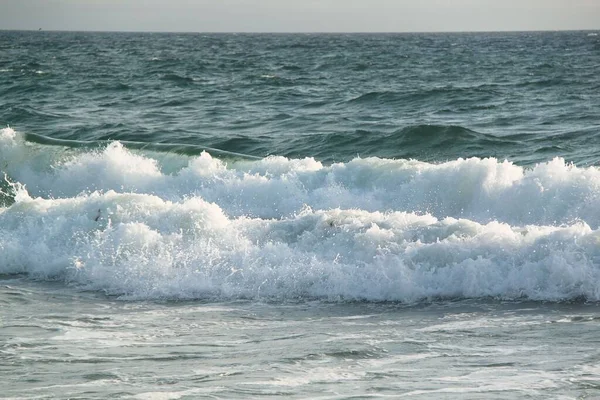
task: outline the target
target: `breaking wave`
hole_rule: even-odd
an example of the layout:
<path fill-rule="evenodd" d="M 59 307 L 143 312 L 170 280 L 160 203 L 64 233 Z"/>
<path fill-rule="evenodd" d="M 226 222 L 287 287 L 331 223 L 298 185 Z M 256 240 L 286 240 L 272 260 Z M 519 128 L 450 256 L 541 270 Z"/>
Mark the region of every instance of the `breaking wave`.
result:
<path fill-rule="evenodd" d="M 390 301 L 411 302 L 435 298 L 495 297 L 560 301 L 583 298 L 600 301 L 600 170 L 594 167 L 581 168 L 556 159 L 527 168 L 491 158 L 458 159 L 436 164 L 417 161 L 368 158 L 326 165 L 311 158 L 299 159 L 269 157 L 258 160 L 215 158 L 205 151 L 197 156 L 129 148 L 117 141 L 95 149 L 54 146 L 26 141 L 22 134 L 8 128 L 0 130 L 0 169 L 7 177 L 0 190 L 0 274 L 24 274 L 33 279 L 51 279 L 129 299 L 304 299 Z"/>

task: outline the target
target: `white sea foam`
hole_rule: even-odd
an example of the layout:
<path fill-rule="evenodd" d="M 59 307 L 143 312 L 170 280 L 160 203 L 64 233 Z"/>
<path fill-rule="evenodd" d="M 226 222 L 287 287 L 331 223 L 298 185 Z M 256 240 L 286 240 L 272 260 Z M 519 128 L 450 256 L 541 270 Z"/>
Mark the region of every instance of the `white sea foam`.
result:
<path fill-rule="evenodd" d="M 416 301 L 423 298 L 496 296 L 503 298 L 527 297 L 544 300 L 561 300 L 582 297 L 600 301 L 600 203 L 600 172 L 595 168 L 578 168 L 558 159 L 528 169 L 492 159 L 461 159 L 439 164 L 405 160 L 357 159 L 345 164 L 324 165 L 312 159 L 294 160 L 276 157 L 227 164 L 206 154 L 194 157 L 131 152 L 117 142 L 97 151 L 71 150 L 28 143 L 9 127 L 0 131 L 0 168 L 15 184 L 15 203 L 0 210 L 0 274 L 23 273 L 38 279 L 55 279 L 129 298 L 248 298 L 285 299 L 306 298 Z"/>

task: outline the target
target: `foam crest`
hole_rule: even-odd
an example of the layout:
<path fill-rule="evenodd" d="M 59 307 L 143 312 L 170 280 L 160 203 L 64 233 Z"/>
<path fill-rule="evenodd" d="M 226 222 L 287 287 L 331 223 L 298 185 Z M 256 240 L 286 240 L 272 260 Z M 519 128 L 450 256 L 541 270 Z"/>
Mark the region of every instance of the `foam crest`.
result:
<path fill-rule="evenodd" d="M 292 299 L 313 298 L 356 300 L 415 301 L 426 298 L 495 297 L 559 300 L 583 297 L 600 300 L 598 271 L 600 232 L 583 223 L 566 226 L 529 226 L 517 228 L 498 222 L 483 224 L 464 219 L 447 218 L 440 220 L 432 216 L 401 212 L 369 212 L 361 210 L 314 210 L 306 208 L 296 216 L 275 220 L 242 217 L 229 219 L 219 206 L 196 197 L 173 203 L 147 194 L 124 194 L 110 191 L 57 200 L 21 196 L 19 201 L 0 212 L 0 272 L 4 274 L 24 273 L 36 279 L 58 279 L 91 289 L 134 299 L 163 298 L 175 299 L 208 298 Z"/>
<path fill-rule="evenodd" d="M 435 164 L 413 160 L 355 159 L 347 163 L 324 165 L 311 158 L 297 160 L 280 157 L 268 157 L 258 161 L 240 161 L 226 163 L 205 153 L 195 157 L 128 150 L 117 142 L 93 151 L 30 144 L 8 127 L 0 135 L 1 169 L 14 181 L 24 184 L 32 195 L 47 198 L 67 198 L 83 193 L 112 190 L 120 192 L 150 193 L 161 198 L 175 201 L 196 196 L 218 204 L 228 216 L 247 216 L 263 218 L 283 218 L 296 214 L 306 205 L 315 209 L 352 208 L 370 211 L 402 211 L 431 214 L 439 218 L 449 217 L 465 218 L 484 223 L 496 220 L 515 225 L 531 224 L 542 225 L 570 224 L 581 219 L 594 228 L 600 226 L 600 172 L 596 167 L 580 168 L 566 163 L 560 157 L 526 170 L 507 161 L 499 162 L 495 159 L 461 159 Z"/>
<path fill-rule="evenodd" d="M 191 158 L 179 155 L 132 151 L 117 143 L 93 150 L 31 145 L 9 127 L 0 131 L 0 163 L 10 182 L 1 189 L 12 194 L 12 202 L 0 209 L 0 274 L 25 274 L 36 279 L 55 279 L 131 299 L 178 299 L 211 298 L 367 300 L 408 302 L 434 298 L 491 297 L 560 300 L 580 298 L 600 300 L 599 171 L 595 168 L 579 168 L 556 159 L 529 169 L 493 159 L 459 159 L 436 165 L 412 160 L 356 159 L 348 163 L 324 165 L 314 159 L 290 160 L 280 157 L 227 163 L 206 153 Z"/>

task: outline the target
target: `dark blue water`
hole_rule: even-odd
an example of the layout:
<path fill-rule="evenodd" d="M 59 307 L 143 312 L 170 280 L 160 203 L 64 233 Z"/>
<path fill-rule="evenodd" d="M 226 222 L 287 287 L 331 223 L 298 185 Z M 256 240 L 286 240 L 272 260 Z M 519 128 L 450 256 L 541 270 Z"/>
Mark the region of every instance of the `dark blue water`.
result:
<path fill-rule="evenodd" d="M 583 166 L 598 163 L 599 155 L 594 145 L 600 130 L 600 37 L 592 32 L 425 34 L 201 34 L 0 32 L 0 125 L 9 125 L 22 133 L 71 140 L 111 140 L 192 145 L 180 150 L 197 154 L 203 146 L 257 156 L 313 157 L 325 161 L 347 161 L 355 157 L 415 158 L 426 161 L 444 161 L 462 157 L 495 157 L 529 165 L 559 156 Z"/>

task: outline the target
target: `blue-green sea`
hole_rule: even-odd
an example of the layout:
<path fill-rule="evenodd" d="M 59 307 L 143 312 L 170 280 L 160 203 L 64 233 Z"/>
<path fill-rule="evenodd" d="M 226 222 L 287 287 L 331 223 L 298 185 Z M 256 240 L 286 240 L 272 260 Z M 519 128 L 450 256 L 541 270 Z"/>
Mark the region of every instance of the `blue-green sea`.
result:
<path fill-rule="evenodd" d="M 600 103 L 600 31 L 550 32 L 369 34 L 247 34 L 0 31 L 0 399 L 221 399 L 274 398 L 297 399 L 585 399 L 600 396 Z"/>

